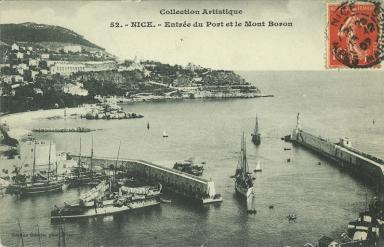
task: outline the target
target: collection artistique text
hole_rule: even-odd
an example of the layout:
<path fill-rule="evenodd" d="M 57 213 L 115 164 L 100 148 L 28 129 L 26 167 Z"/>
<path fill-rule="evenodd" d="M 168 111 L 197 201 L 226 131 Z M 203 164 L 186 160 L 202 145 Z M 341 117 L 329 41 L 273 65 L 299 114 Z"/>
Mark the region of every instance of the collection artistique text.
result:
<path fill-rule="evenodd" d="M 185 15 L 201 15 L 199 14 L 206 15 L 239 15 L 243 14 L 243 10 L 222 9 L 204 9 L 200 10 L 190 9 L 161 9 L 160 12 L 161 15 L 178 15 L 176 14 Z"/>

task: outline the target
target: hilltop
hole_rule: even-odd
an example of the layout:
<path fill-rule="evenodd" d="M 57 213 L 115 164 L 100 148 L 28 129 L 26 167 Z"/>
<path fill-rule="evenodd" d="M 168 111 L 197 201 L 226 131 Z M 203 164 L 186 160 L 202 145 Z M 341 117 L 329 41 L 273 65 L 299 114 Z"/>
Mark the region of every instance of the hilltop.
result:
<path fill-rule="evenodd" d="M 0 24 L 0 35 L 1 41 L 10 45 L 15 42 L 23 42 L 32 43 L 49 42 L 68 43 L 80 45 L 92 48 L 96 48 L 101 50 L 105 50 L 104 49 L 83 38 L 84 37 L 69 29 L 58 26 L 34 23 L 30 22 L 18 24 Z"/>

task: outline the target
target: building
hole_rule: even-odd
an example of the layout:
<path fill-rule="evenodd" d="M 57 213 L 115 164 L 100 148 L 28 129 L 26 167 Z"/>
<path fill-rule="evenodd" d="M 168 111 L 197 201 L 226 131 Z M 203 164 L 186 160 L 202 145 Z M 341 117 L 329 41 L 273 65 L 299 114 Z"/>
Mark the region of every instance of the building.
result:
<path fill-rule="evenodd" d="M 17 52 L 16 57 L 19 59 L 23 59 L 24 55 L 22 52 Z"/>
<path fill-rule="evenodd" d="M 50 55 L 46 53 L 42 54 L 41 55 L 41 59 L 49 59 Z"/>
<path fill-rule="evenodd" d="M 19 67 L 18 69 L 17 67 L 17 73 L 21 75 L 24 75 L 24 69 Z"/>
<path fill-rule="evenodd" d="M 59 62 L 50 67 L 50 70 L 51 74 L 58 74 L 65 75 L 69 75 L 73 73 L 80 72 L 85 70 L 85 65 L 81 63 L 76 63 L 66 62 L 62 61 L 64 62 Z"/>
<path fill-rule="evenodd" d="M 38 60 L 34 59 L 29 59 L 29 64 L 28 62 L 29 66 L 38 66 Z"/>
<path fill-rule="evenodd" d="M 84 71 L 90 72 L 88 71 L 99 71 L 110 70 L 115 69 L 117 65 L 115 61 L 111 60 L 107 61 L 90 61 L 82 63 L 86 66 Z"/>
<path fill-rule="evenodd" d="M 49 71 L 45 69 L 41 69 L 43 70 L 40 70 L 41 74 L 46 75 L 47 75 Z"/>
<path fill-rule="evenodd" d="M 17 68 L 20 68 L 26 70 L 29 68 L 27 64 L 23 63 L 16 65 Z"/>
<path fill-rule="evenodd" d="M 11 50 L 15 50 L 18 51 L 19 50 L 19 46 L 15 43 L 13 43 L 11 47 Z"/>
<path fill-rule="evenodd" d="M 37 71 L 33 71 L 32 69 L 31 73 L 31 77 L 34 81 L 36 76 L 37 75 L 40 73 Z"/>
<path fill-rule="evenodd" d="M 76 53 L 80 53 L 82 50 L 81 46 L 77 45 L 70 45 L 68 46 L 64 46 L 63 50 L 64 50 L 65 53 L 71 52 Z"/>
<path fill-rule="evenodd" d="M 0 64 L 0 68 L 10 67 L 10 64 Z"/>
<path fill-rule="evenodd" d="M 73 95 L 86 96 L 88 95 L 88 91 L 87 90 L 83 88 L 83 84 L 78 82 L 75 84 L 66 84 L 62 89 L 64 93 Z"/>
<path fill-rule="evenodd" d="M 20 149 L 20 159 L 22 167 L 22 172 L 31 172 L 33 168 L 33 164 L 35 163 L 35 170 L 37 171 L 42 170 L 46 170 L 50 160 L 50 164 L 54 167 L 56 162 L 56 148 L 55 144 L 45 140 L 31 140 L 31 139 L 20 143 L 19 147 Z"/>
<path fill-rule="evenodd" d="M 17 82 L 23 82 L 24 79 L 23 76 L 19 75 L 12 75 L 12 81 Z"/>

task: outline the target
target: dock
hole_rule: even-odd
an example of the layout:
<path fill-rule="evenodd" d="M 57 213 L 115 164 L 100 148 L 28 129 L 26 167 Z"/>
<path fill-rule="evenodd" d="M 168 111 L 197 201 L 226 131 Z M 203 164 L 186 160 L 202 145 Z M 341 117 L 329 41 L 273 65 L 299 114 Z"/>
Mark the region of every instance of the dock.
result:
<path fill-rule="evenodd" d="M 338 143 L 333 143 L 326 139 L 316 136 L 301 129 L 300 122 L 300 117 L 298 113 L 296 128 L 293 131 L 289 138 L 289 141 L 307 148 L 310 149 L 323 156 L 337 162 L 338 165 L 351 172 L 357 174 L 366 180 L 374 183 L 379 189 L 381 195 L 384 191 L 384 160 L 356 149 L 352 147 L 351 141 L 347 138 L 341 138 Z"/>
<path fill-rule="evenodd" d="M 197 201 L 202 204 L 222 202 L 222 197 L 216 193 L 214 181 L 195 176 L 182 172 L 145 161 L 141 160 L 125 159 L 119 159 L 116 164 L 116 158 L 104 157 L 93 157 L 92 160 L 92 165 L 101 167 L 107 169 L 112 165 L 117 167 L 118 170 L 123 170 L 140 176 L 153 183 L 161 183 L 165 189 L 169 191 Z M 81 156 L 81 162 L 90 165 L 91 157 L 87 156 Z M 78 161 L 79 157 L 78 155 L 68 155 L 74 160 Z"/>

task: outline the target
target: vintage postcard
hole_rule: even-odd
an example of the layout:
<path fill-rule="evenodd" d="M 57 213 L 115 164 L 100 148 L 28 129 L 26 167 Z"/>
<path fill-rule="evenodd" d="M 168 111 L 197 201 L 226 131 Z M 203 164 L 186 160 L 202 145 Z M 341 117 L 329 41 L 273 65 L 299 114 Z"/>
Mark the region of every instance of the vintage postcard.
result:
<path fill-rule="evenodd" d="M 182 1 L 166 0 L 83 1 L 4 1 L 0 2 L 0 246 L 120 247 L 127 246 L 270 246 L 274 247 L 293 246 L 384 246 L 384 100 L 383 41 L 384 13 L 382 0 L 353 1 L 325 0 Z"/>

